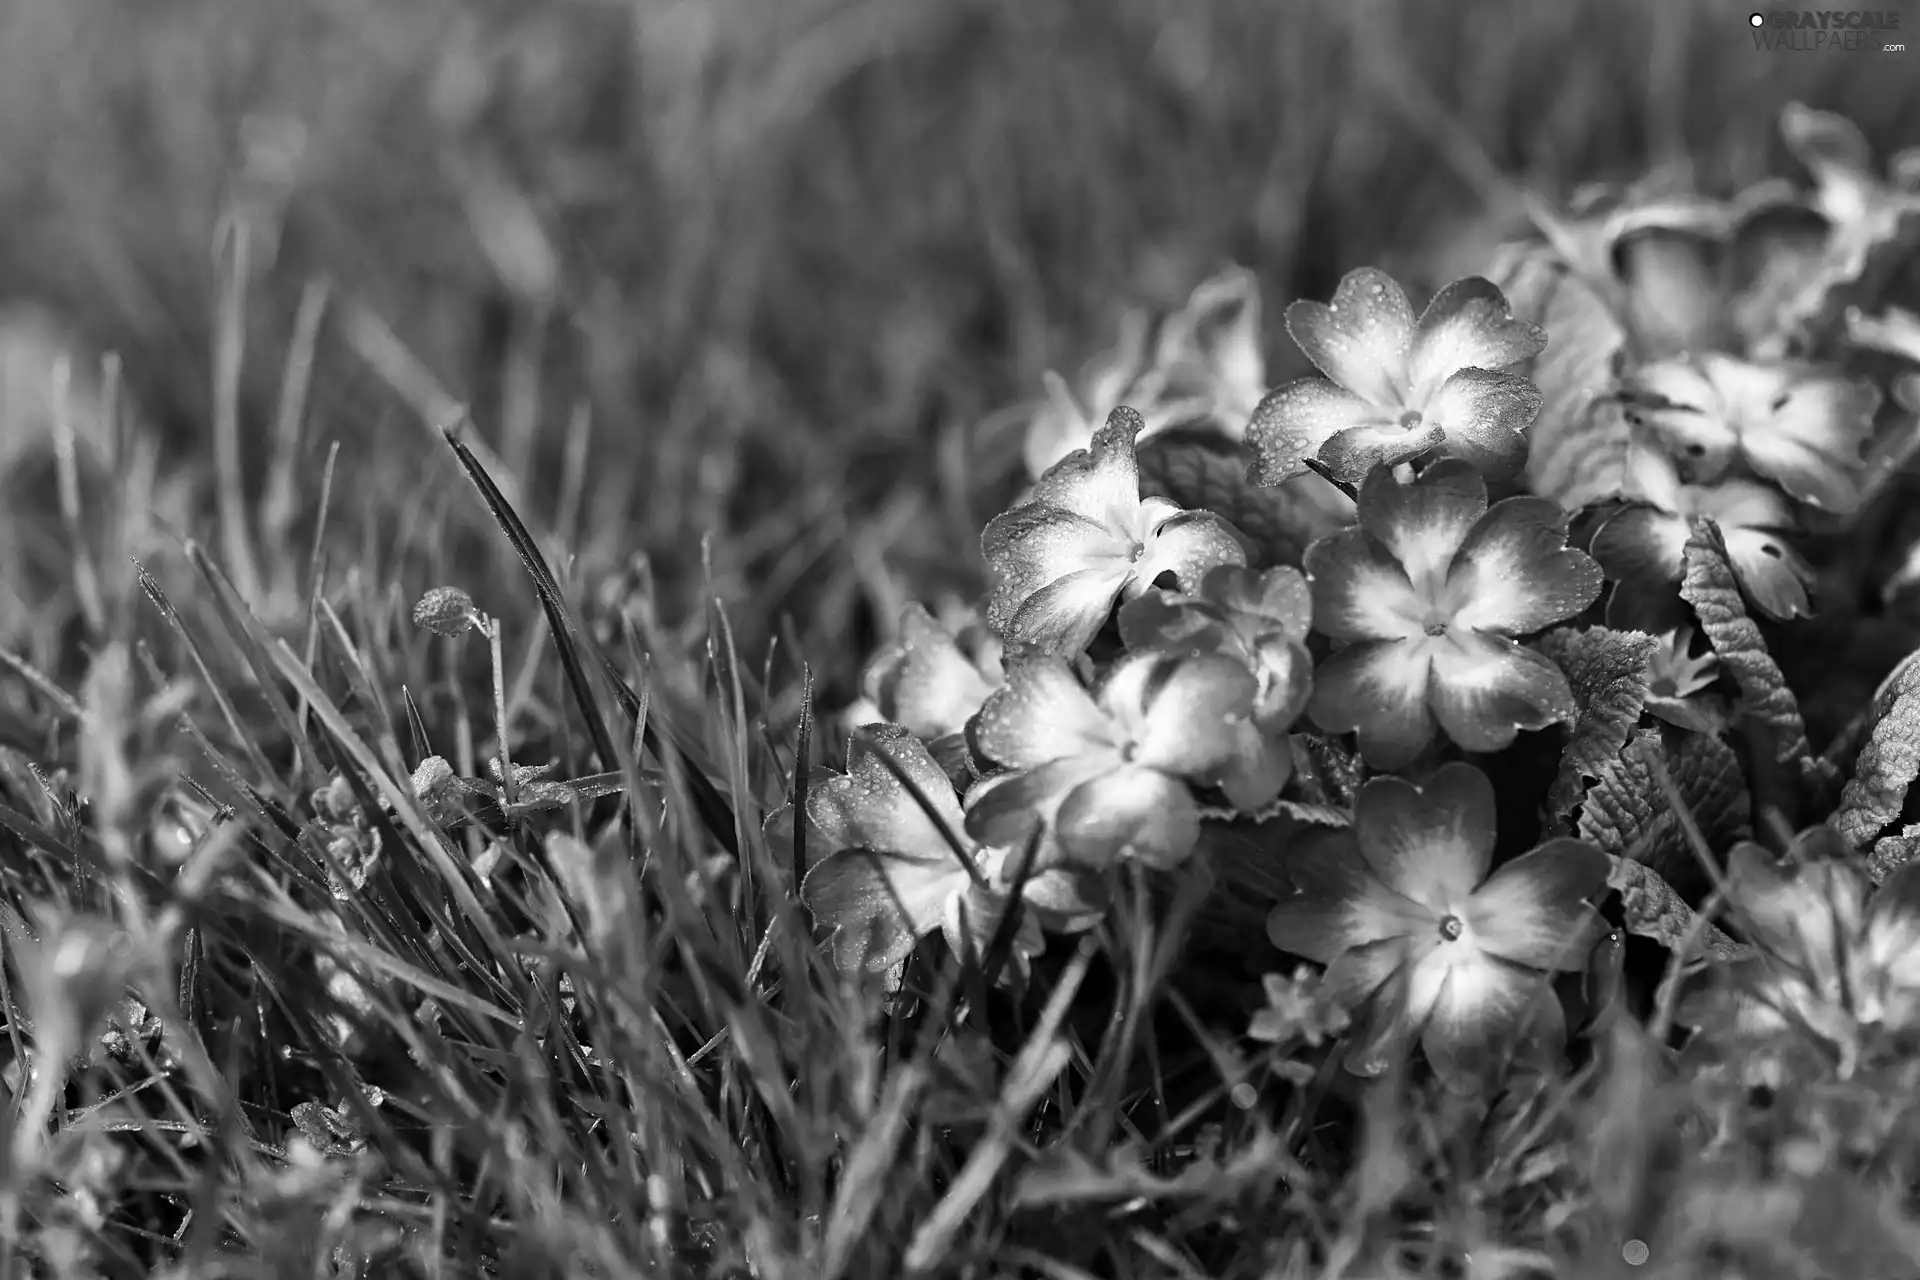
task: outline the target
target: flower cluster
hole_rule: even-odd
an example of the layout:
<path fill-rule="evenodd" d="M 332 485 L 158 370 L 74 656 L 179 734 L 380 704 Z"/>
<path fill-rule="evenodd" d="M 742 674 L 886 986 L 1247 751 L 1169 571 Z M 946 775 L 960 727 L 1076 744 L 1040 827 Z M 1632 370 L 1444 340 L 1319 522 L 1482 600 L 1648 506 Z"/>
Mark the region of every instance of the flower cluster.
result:
<path fill-rule="evenodd" d="M 1920 751 L 1920 678 L 1877 698 L 1833 828 L 1848 840 L 1796 876 L 1783 875 L 1753 842 L 1751 761 L 1771 759 L 1805 794 L 1767 796 L 1790 811 L 1835 801 L 1833 763 L 1812 756 L 1805 723 L 1750 614 L 1787 624 L 1811 615 L 1822 574 L 1800 531 L 1842 528 L 1872 496 L 1899 451 L 1875 435 L 1882 396 L 1846 359 L 1867 346 L 1920 363 L 1920 324 L 1900 310 L 1837 321 L 1831 299 L 1902 226 L 1897 200 L 1831 119 L 1795 110 L 1783 127 L 1817 187 L 1804 195 L 1770 185 L 1723 201 L 1683 192 L 1586 193 L 1566 215 L 1535 208 L 1542 242 L 1518 246 L 1487 276 L 1453 281 L 1417 309 L 1402 285 L 1370 267 L 1346 274 L 1329 300 L 1287 307 L 1284 328 L 1319 374 L 1268 387 L 1257 288 L 1239 269 L 1208 280 L 1156 330 L 1137 322 L 1076 393 L 1050 374 L 1048 409 L 1028 419 L 1030 490 L 983 529 L 988 584 L 978 615 L 940 619 L 914 605 L 869 667 L 848 772 L 818 779 L 803 818 L 816 862 L 800 887 L 838 968 L 900 982 L 919 941 L 937 931 L 959 959 L 1018 974 L 1051 932 L 1091 926 L 1121 884 L 1201 859 L 1257 888 L 1275 963 L 1255 1038 L 1301 1053 L 1335 1037 L 1348 1070 L 1376 1075 L 1417 1047 L 1439 1081 L 1465 1093 L 1491 1086 L 1517 1052 L 1551 1064 L 1569 1032 L 1614 1018 L 1624 932 L 1679 950 L 1703 937 L 1730 962 L 1742 1035 L 1790 1018 L 1849 1045 L 1861 1025 L 1920 1030 L 1920 872 L 1896 872 L 1867 904 L 1866 846 L 1879 867 L 1920 851 L 1920 824 L 1894 832 Z M 1700 846 L 1732 867 L 1741 944 L 1699 921 L 1669 858 Z M 1570 1016 L 1557 975 L 1583 973 L 1591 990 Z M 1310 505 L 1319 524 L 1293 542 L 1274 532 Z M 1683 846 L 1674 797 L 1695 811 Z"/>

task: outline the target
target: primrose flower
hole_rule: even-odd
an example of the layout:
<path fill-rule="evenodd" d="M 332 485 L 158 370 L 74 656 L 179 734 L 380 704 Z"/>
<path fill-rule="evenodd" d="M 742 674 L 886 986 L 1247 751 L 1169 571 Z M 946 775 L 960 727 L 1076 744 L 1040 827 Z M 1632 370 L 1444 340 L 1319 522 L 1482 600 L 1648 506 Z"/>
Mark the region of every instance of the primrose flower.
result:
<path fill-rule="evenodd" d="M 1084 689 L 1064 660 L 1040 657 L 1010 664 L 1006 685 L 992 695 L 968 729 L 975 754 L 1017 773 L 985 781 L 967 817 L 969 834 L 990 846 L 1023 849 L 1039 827 L 1049 833 L 1040 860 L 1102 867 L 1127 856 L 1157 867 L 1175 866 L 1189 855 L 1199 834 L 1199 811 L 1188 782 L 1219 786 L 1239 808 L 1255 809 L 1274 798 L 1286 781 L 1247 733 L 1258 683 L 1242 664 L 1213 654 L 1192 658 L 1140 653 L 1117 661 L 1095 693 Z"/>
<path fill-rule="evenodd" d="M 1653 653 L 1648 672 L 1649 695 L 1644 703 L 1648 712 L 1669 724 L 1700 732 L 1716 733 L 1726 728 L 1726 714 L 1706 694 L 1719 675 L 1717 659 L 1711 651 L 1695 656 L 1690 653 L 1693 636 L 1691 628 L 1679 628 L 1663 635 Z"/>
<path fill-rule="evenodd" d="M 1223 655 L 1240 661 L 1258 680 L 1253 721 L 1265 731 L 1281 731 L 1291 725 L 1305 707 L 1311 683 L 1311 658 L 1303 644 L 1311 624 L 1312 596 L 1303 574 L 1288 565 L 1261 572 L 1242 566 L 1227 565 L 1208 570 L 1194 596 L 1152 591 L 1123 607 L 1118 618 L 1122 640 L 1130 651 Z"/>
<path fill-rule="evenodd" d="M 1593 846 L 1567 838 L 1550 841 L 1488 874 L 1496 835 L 1495 794 L 1485 774 L 1467 764 L 1451 763 L 1438 770 L 1424 789 L 1394 777 L 1374 778 L 1359 789 L 1352 828 L 1321 833 L 1296 849 L 1288 867 L 1297 891 L 1272 909 L 1268 933 L 1277 947 L 1328 966 L 1324 983 L 1358 1023 L 1345 1065 L 1357 1074 L 1376 1075 L 1417 1038 L 1436 1073 L 1450 1089 L 1469 1092 L 1485 1082 L 1534 1019 L 1558 1013 L 1546 980 L 1548 971 L 1584 969 L 1603 920 L 1588 904 L 1604 893 L 1611 862 Z"/>
<path fill-rule="evenodd" d="M 1595 532 L 1590 552 L 1618 587 L 1608 609 L 1609 625 L 1657 631 L 1678 623 L 1681 606 L 1676 593 L 1684 572 L 1684 554 L 1695 517 L 1711 518 L 1721 531 L 1735 576 L 1753 603 L 1773 619 L 1787 620 L 1808 614 L 1812 569 L 1779 532 L 1796 524 L 1792 504 L 1775 488 L 1748 479 L 1728 479 L 1712 486 L 1685 485 L 1670 458 L 1661 450 L 1636 441 L 1629 458 L 1622 497 L 1633 503 L 1609 516 Z"/>
<path fill-rule="evenodd" d="M 1196 584 L 1206 570 L 1221 564 L 1245 564 L 1246 552 L 1231 526 L 1210 511 L 1185 511 L 1163 498 L 1140 498 L 1135 444 L 1143 423 L 1138 413 L 1125 407 L 1115 410 L 1088 449 L 1069 456 L 1040 479 L 1029 502 L 992 519 L 982 534 L 982 549 L 994 579 L 987 609 L 987 624 L 1011 646 L 1057 656 L 1077 656 L 1106 624 L 1116 600 L 1140 597 L 1163 574 L 1171 574 L 1183 590 Z"/>
<path fill-rule="evenodd" d="M 1723 478 L 1739 463 L 1814 508 L 1848 514 L 1862 501 L 1866 465 L 1863 455 L 1881 395 L 1870 383 L 1787 363 L 1759 364 L 1708 351 L 1696 358 L 1681 357 L 1645 365 L 1634 372 L 1622 389 L 1633 419 L 1651 428 L 1668 447 L 1690 483 L 1707 483 Z"/>
<path fill-rule="evenodd" d="M 1361 754 L 1375 769 L 1392 770 L 1411 762 L 1432 739 L 1436 723 L 1454 742 L 1471 751 L 1495 751 L 1512 743 L 1519 729 L 1538 729 L 1571 716 L 1576 709 L 1568 682 L 1556 664 L 1515 640 L 1578 614 L 1595 599 L 1603 582 L 1600 568 L 1588 556 L 1565 545 L 1567 515 L 1550 500 L 1514 497 L 1488 508 L 1485 481 L 1463 461 L 1439 462 L 1410 484 L 1400 484 L 1385 469 L 1375 470 L 1359 493 L 1360 526 L 1327 536 L 1309 547 L 1305 559 L 1312 587 L 1314 627 L 1345 645 L 1316 670 L 1308 715 L 1327 732 L 1358 731 Z"/>
<path fill-rule="evenodd" d="M 895 639 L 876 653 L 863 671 L 862 688 L 865 701 L 883 722 L 900 725 L 933 747 L 934 755 L 946 766 L 964 755 L 963 727 L 1003 679 L 1000 640 L 982 627 L 962 627 L 957 635 L 916 602 L 904 608 Z"/>
<path fill-rule="evenodd" d="M 819 927 L 831 931 L 830 951 L 840 972 L 885 974 L 888 989 L 897 988 L 904 963 L 921 938 L 939 929 L 955 954 L 983 959 L 1007 908 L 1019 855 L 981 845 L 966 835 L 966 821 L 950 781 L 920 741 L 899 725 L 872 725 L 849 746 L 847 773 L 822 779 L 808 797 L 807 813 L 814 839 L 832 851 L 806 875 L 800 894 Z M 1072 915 L 1081 905 L 1072 878 L 1055 871 L 1029 877 L 1022 892 L 1029 907 L 1017 926 L 1011 955 L 1018 966 L 1042 950 L 1041 915 Z"/>
<path fill-rule="evenodd" d="M 1828 828 L 1815 828 L 1795 838 L 1802 857 L 1781 862 L 1752 841 L 1737 844 L 1728 856 L 1729 899 L 1756 950 L 1726 966 L 1731 981 L 1733 1026 L 1746 1033 L 1769 1034 L 1804 1026 L 1840 1049 L 1844 1071 L 1858 1056 L 1862 1029 L 1876 1026 L 1898 1033 L 1920 1029 L 1920 863 L 1901 867 L 1876 890 Z"/>
<path fill-rule="evenodd" d="M 1255 482 L 1273 486 L 1307 470 L 1307 461 L 1316 460 L 1345 482 L 1357 485 L 1375 465 L 1405 462 L 1435 449 L 1468 461 L 1493 479 L 1516 475 L 1527 458 L 1523 431 L 1540 411 L 1541 394 L 1526 378 L 1502 371 L 1543 351 L 1547 337 L 1537 326 L 1515 318 L 1499 288 L 1477 276 L 1446 285 L 1416 320 L 1404 290 L 1383 272 L 1369 268 L 1352 271 L 1341 280 L 1330 305 L 1298 300 L 1287 309 L 1287 330 L 1326 378 L 1302 378 L 1277 389 L 1260 402 L 1246 436 L 1256 455 Z"/>

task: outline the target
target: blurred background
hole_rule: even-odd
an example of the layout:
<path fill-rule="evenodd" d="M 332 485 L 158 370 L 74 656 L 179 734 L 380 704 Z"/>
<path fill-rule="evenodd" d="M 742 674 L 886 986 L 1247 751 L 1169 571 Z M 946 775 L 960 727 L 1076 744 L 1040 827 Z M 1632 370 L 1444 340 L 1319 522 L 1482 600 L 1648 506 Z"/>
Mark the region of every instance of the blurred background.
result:
<path fill-rule="evenodd" d="M 403 577 L 404 552 L 445 564 L 486 520 L 427 419 L 458 400 L 522 485 L 528 513 L 577 554 L 580 581 L 644 594 L 662 619 L 696 618 L 706 588 L 729 600 L 743 650 L 791 633 L 838 695 L 902 598 L 973 589 L 978 529 L 1017 484 L 1015 442 L 979 424 L 1110 343 L 1123 307 L 1176 305 L 1205 273 L 1236 260 L 1260 273 L 1270 317 L 1293 296 L 1324 296 L 1347 268 L 1376 263 L 1422 291 L 1474 269 L 1509 227 L 1500 175 L 1563 198 L 1574 184 L 1674 165 L 1714 188 L 1785 170 L 1775 116 L 1790 98 L 1852 115 L 1881 147 L 1920 140 L 1920 56 L 1756 51 L 1743 6 L 1716 0 L 5 0 L 0 22 L 0 453 L 9 471 L 0 535 L 0 642 L 42 645 L 69 589 L 45 467 L 48 352 L 74 350 L 78 397 L 103 353 L 116 353 L 171 519 L 207 534 L 214 421 L 228 413 L 250 494 L 270 489 L 276 448 L 299 460 L 292 527 L 308 524 L 327 448 L 340 444 L 331 534 Z M 304 324 L 313 355 L 297 437 L 286 435 L 283 385 Z M 216 376 L 221 318 L 240 347 L 237 376 Z M 1275 324 L 1267 341 L 1276 380 L 1300 364 Z"/>

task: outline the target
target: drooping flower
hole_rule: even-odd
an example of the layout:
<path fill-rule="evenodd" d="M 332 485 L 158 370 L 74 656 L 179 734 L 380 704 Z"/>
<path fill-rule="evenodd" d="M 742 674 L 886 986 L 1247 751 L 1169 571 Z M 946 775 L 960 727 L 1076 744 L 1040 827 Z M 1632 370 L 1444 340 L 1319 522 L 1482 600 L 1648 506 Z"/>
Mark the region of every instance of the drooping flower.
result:
<path fill-rule="evenodd" d="M 1795 852 L 1782 862 L 1753 842 L 1739 843 L 1728 855 L 1729 900 L 1737 922 L 1756 945 L 1754 951 L 1724 966 L 1725 985 L 1690 1003 L 1689 1016 L 1724 1016 L 1738 1033 L 1765 1035 L 1800 1029 L 1810 1030 L 1839 1050 L 1843 1072 L 1851 1071 L 1869 1027 L 1904 1033 L 1920 1028 L 1920 863 L 1901 867 L 1876 890 L 1830 828 L 1816 827 L 1795 837 Z"/>
<path fill-rule="evenodd" d="M 1622 388 L 1636 418 L 1654 431 L 1676 459 L 1685 480 L 1697 484 L 1721 480 L 1739 464 L 1779 486 L 1795 499 L 1828 511 L 1847 515 L 1859 505 L 1866 479 L 1863 448 L 1870 435 L 1881 393 L 1872 384 L 1796 364 L 1747 362 L 1715 351 L 1642 365 Z"/>
<path fill-rule="evenodd" d="M 1016 772 L 984 782 L 967 816 L 970 835 L 994 847 L 1024 848 L 1039 827 L 1047 831 L 1043 863 L 1068 862 L 1098 868 L 1129 857 L 1163 868 L 1186 859 L 1199 835 L 1199 812 L 1189 782 L 1220 786 L 1239 808 L 1254 809 L 1276 797 L 1285 780 L 1261 753 L 1249 754 L 1248 727 L 1258 684 L 1242 664 L 1219 656 L 1181 657 L 1142 653 L 1120 659 L 1093 693 L 1082 686 L 1064 661 L 1040 657 L 1010 664 L 1007 684 L 991 696 L 968 730 L 976 755 Z"/>
<path fill-rule="evenodd" d="M 1696 656 L 1691 655 L 1692 629 L 1682 627 L 1662 635 L 1649 664 L 1646 710 L 1667 723 L 1697 732 L 1718 733 L 1726 727 L 1727 712 L 1707 693 L 1718 677 L 1718 662 L 1711 650 Z"/>
<path fill-rule="evenodd" d="M 1219 564 L 1245 564 L 1246 552 L 1230 525 L 1212 512 L 1183 510 L 1165 499 L 1140 497 L 1135 442 L 1143 424 L 1138 413 L 1124 407 L 1115 410 L 1087 450 L 1069 456 L 1040 479 L 1029 502 L 994 518 L 982 534 L 982 549 L 994 579 L 987 609 L 987 622 L 1011 647 L 1062 656 L 1078 655 L 1106 623 L 1117 600 L 1135 598 L 1148 590 L 1160 575 L 1170 573 L 1183 590 L 1195 586 L 1205 571 Z"/>
<path fill-rule="evenodd" d="M 1670 457 L 1650 440 L 1636 440 L 1626 465 L 1623 498 L 1631 503 L 1608 517 L 1595 532 L 1590 551 L 1617 587 L 1607 611 L 1609 626 L 1660 632 L 1681 623 L 1685 612 L 1677 593 L 1684 571 L 1684 554 L 1695 517 L 1711 518 L 1720 528 L 1736 578 L 1755 605 L 1770 617 L 1785 621 L 1808 613 L 1812 569 L 1781 534 L 1796 524 L 1793 506 L 1777 489 L 1748 479 L 1726 479 L 1714 485 L 1685 485 Z"/>
<path fill-rule="evenodd" d="M 1123 607 L 1119 616 L 1120 634 L 1129 651 L 1224 655 L 1240 661 L 1258 679 L 1254 722 L 1267 731 L 1285 730 L 1303 711 L 1311 686 L 1311 658 L 1303 644 L 1311 626 L 1312 596 L 1303 574 L 1287 565 L 1260 572 L 1247 567 L 1228 565 L 1208 570 L 1194 596 L 1152 591 Z"/>
<path fill-rule="evenodd" d="M 1260 402 L 1246 436 L 1256 455 L 1254 475 L 1259 484 L 1275 485 L 1306 471 L 1308 460 L 1316 460 L 1345 482 L 1357 485 L 1375 465 L 1405 462 L 1433 450 L 1468 461 L 1494 479 L 1515 475 L 1526 462 L 1524 432 L 1540 409 L 1541 395 L 1528 380 L 1504 370 L 1539 353 L 1547 341 L 1542 329 L 1514 317 L 1500 289 L 1478 276 L 1442 288 L 1417 320 L 1402 288 L 1384 273 L 1367 267 L 1344 276 L 1330 305 L 1298 300 L 1286 312 L 1289 334 L 1327 378 L 1303 378 L 1276 389 Z"/>
<path fill-rule="evenodd" d="M 1327 732 L 1358 731 L 1361 753 L 1373 767 L 1389 771 L 1413 761 L 1439 728 L 1468 751 L 1495 751 L 1510 744 L 1521 729 L 1538 729 L 1571 716 L 1576 708 L 1566 677 L 1550 660 L 1515 641 L 1582 612 L 1599 594 L 1603 574 L 1590 557 L 1566 546 L 1567 515 L 1556 504 L 1534 497 L 1509 498 L 1488 508 L 1485 481 L 1463 461 L 1442 461 L 1410 484 L 1400 484 L 1383 468 L 1373 473 L 1359 493 L 1360 526 L 1322 538 L 1306 552 L 1316 630 L 1345 643 L 1316 670 L 1308 714 Z"/>
<path fill-rule="evenodd" d="M 939 929 L 955 954 L 983 960 L 1007 909 L 1020 854 L 982 845 L 968 836 L 966 819 L 950 781 L 919 740 L 899 725 L 867 726 L 849 747 L 847 772 L 816 784 L 806 804 L 811 837 L 831 851 L 807 873 L 800 894 L 820 928 L 831 931 L 830 946 L 836 967 L 843 972 L 884 974 L 889 988 L 897 988 L 902 966 L 920 939 Z M 1028 906 L 1017 926 L 1010 957 L 1018 966 L 1043 949 L 1042 916 L 1072 915 L 1081 902 L 1077 887 L 1065 873 L 1044 871 L 1027 879 L 1022 892 Z"/>
<path fill-rule="evenodd" d="M 1535 1018 L 1555 1019 L 1559 1008 L 1545 982 L 1550 971 L 1585 968 L 1603 920 L 1588 904 L 1606 891 L 1608 857 L 1580 840 L 1555 839 L 1489 873 L 1496 832 L 1495 791 L 1483 772 L 1454 762 L 1439 769 L 1423 789 L 1396 777 L 1375 778 L 1360 788 L 1352 828 L 1320 834 L 1295 851 L 1288 867 L 1297 891 L 1272 909 L 1268 931 L 1276 946 L 1328 966 L 1325 983 L 1358 1018 L 1346 1065 L 1357 1074 L 1376 1075 L 1417 1039 L 1438 1076 L 1452 1089 L 1469 1092 L 1485 1083 Z"/>

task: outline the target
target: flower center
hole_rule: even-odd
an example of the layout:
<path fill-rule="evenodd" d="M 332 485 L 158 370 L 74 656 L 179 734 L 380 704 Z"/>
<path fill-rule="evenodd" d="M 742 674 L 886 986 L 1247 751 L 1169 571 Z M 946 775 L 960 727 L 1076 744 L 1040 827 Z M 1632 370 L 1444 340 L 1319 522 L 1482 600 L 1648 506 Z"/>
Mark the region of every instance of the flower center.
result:
<path fill-rule="evenodd" d="M 1144 544 L 1136 541 L 1132 543 L 1131 549 L 1129 553 L 1129 561 L 1133 563 L 1139 562 L 1145 554 L 1145 548 Z"/>
<path fill-rule="evenodd" d="M 1448 624 L 1446 620 L 1438 618 L 1433 618 L 1426 623 L 1424 629 L 1426 635 L 1430 637 L 1438 637 L 1446 635 L 1448 630 Z"/>
<path fill-rule="evenodd" d="M 1678 693 L 1677 682 L 1670 676 L 1660 676 L 1652 680 L 1649 685 L 1649 692 L 1653 697 L 1668 698 L 1675 698 Z"/>
<path fill-rule="evenodd" d="M 1464 932 L 1464 922 L 1456 915 L 1451 914 L 1442 918 L 1439 924 L 1439 931 L 1443 940 L 1450 942 L 1458 940 Z"/>
<path fill-rule="evenodd" d="M 1411 430 L 1421 425 L 1423 419 L 1420 410 L 1407 409 L 1400 414 L 1398 425 L 1405 430 Z"/>

